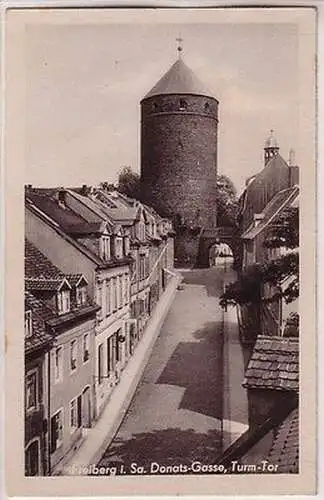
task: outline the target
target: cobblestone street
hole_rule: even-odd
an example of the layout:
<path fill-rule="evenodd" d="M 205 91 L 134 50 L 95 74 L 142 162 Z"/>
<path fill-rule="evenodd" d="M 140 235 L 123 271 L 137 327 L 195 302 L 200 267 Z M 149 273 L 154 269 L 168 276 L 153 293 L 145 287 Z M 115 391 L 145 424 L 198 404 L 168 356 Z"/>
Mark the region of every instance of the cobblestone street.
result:
<path fill-rule="evenodd" d="M 244 390 L 240 387 L 243 377 L 243 356 L 239 343 L 234 309 L 231 314 L 225 313 L 226 322 L 224 326 L 224 313 L 217 302 L 222 291 L 224 280 L 231 281 L 234 277 L 234 273 L 220 268 L 212 268 L 204 270 L 183 271 L 183 289 L 179 290 L 162 328 L 140 382 L 124 419 L 115 438 L 100 460 L 100 465 L 124 464 L 127 472 L 133 462 L 148 469 L 153 461 L 166 465 L 190 464 L 194 459 L 206 463 L 213 463 L 222 449 L 223 442 L 229 441 L 225 434 L 232 431 L 228 425 L 231 409 L 228 395 L 223 393 L 236 383 L 234 416 L 239 429 L 244 426 L 246 417 L 246 403 Z M 227 360 L 229 347 L 228 342 L 234 345 L 236 360 L 230 359 L 236 374 L 228 376 L 229 368 Z"/>

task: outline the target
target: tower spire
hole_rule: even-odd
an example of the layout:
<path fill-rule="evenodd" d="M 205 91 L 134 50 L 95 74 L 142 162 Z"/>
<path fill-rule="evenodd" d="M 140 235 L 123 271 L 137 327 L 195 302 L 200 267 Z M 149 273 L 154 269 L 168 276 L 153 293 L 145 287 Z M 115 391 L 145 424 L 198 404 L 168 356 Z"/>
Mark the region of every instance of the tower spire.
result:
<path fill-rule="evenodd" d="M 182 42 L 184 41 L 180 35 L 176 40 L 178 43 L 177 49 L 178 53 L 178 58 L 181 59 L 182 51 L 183 51 L 183 47 Z"/>

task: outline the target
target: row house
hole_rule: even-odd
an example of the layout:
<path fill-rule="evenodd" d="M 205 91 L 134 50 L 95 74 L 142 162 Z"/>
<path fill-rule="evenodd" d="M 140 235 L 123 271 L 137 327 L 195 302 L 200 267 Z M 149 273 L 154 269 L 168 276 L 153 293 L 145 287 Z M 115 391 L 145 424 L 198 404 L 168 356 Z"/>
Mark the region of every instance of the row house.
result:
<path fill-rule="evenodd" d="M 128 253 L 129 240 L 121 225 L 116 225 L 101 213 L 94 204 L 80 203 L 72 191 L 63 189 L 40 189 L 27 186 L 25 198 L 25 227 L 26 235 L 50 260 L 67 274 L 83 274 L 88 286 L 88 292 L 92 302 L 98 305 L 94 330 L 94 365 L 92 373 L 92 385 L 95 399 L 94 410 L 95 418 L 98 417 L 108 402 L 115 387 L 119 382 L 121 374 L 131 354 L 131 346 L 129 322 L 130 318 L 130 265 L 132 260 Z"/>
<path fill-rule="evenodd" d="M 48 404 L 48 377 L 49 355 L 52 344 L 52 337 L 46 330 L 45 321 L 53 316 L 52 311 L 48 309 L 44 303 L 36 298 L 31 292 L 25 290 L 25 319 L 24 324 L 25 384 L 25 403 L 24 407 L 25 425 L 24 439 L 25 443 L 25 476 L 40 476 L 47 475 L 49 468 L 47 438 Z"/>
<path fill-rule="evenodd" d="M 85 186 L 69 193 L 82 204 L 93 209 L 116 224 L 121 226 L 128 240 L 127 249 L 132 258 L 130 291 L 131 311 L 131 319 L 130 326 L 132 351 L 142 335 L 147 322 L 158 300 L 166 286 L 169 276 L 167 271 L 173 269 L 173 237 L 172 224 L 166 219 L 161 219 L 155 211 L 136 200 L 114 190 L 110 191 L 102 188 L 89 188 Z"/>
<path fill-rule="evenodd" d="M 272 134 L 266 142 L 265 153 L 265 168 L 251 180 L 241 200 L 241 210 L 240 215 L 242 247 L 243 251 L 241 266 L 243 272 L 254 265 L 267 263 L 291 251 L 283 246 L 275 249 L 268 248 L 265 244 L 270 237 L 273 229 L 287 209 L 292 208 L 298 209 L 299 188 L 297 183 L 292 185 L 294 181 L 298 181 L 298 167 L 287 164 L 279 154 L 279 146 Z M 259 332 L 265 335 L 283 335 L 287 330 L 287 324 L 298 310 L 298 299 L 288 304 L 277 294 L 286 288 L 293 277 L 275 287 L 268 284 L 261 284 L 260 295 L 261 299 L 271 299 L 277 295 L 276 301 L 262 300 L 260 306 L 253 304 L 239 307 L 239 315 L 242 338 L 248 342 L 254 343 Z"/>
<path fill-rule="evenodd" d="M 47 393 L 46 409 L 47 431 L 47 472 L 53 471 L 63 458 L 70 455 L 78 446 L 84 434 L 84 429 L 90 427 L 94 416 L 93 372 L 95 358 L 94 343 L 94 334 L 95 320 L 98 307 L 89 300 L 87 289 L 87 281 L 83 274 L 65 274 L 57 267 L 27 239 L 25 243 L 25 290 L 31 303 L 30 297 L 45 304 L 47 309 L 51 314 L 43 318 L 47 335 L 51 335 L 52 342 L 48 357 L 47 376 L 47 389 L 39 380 L 38 391 Z M 30 407 L 30 389 L 28 388 L 26 403 L 26 412 Z M 28 329 L 28 315 L 34 312 L 26 309 L 26 325 Z M 30 374 L 26 373 L 26 384 L 31 385 Z"/>

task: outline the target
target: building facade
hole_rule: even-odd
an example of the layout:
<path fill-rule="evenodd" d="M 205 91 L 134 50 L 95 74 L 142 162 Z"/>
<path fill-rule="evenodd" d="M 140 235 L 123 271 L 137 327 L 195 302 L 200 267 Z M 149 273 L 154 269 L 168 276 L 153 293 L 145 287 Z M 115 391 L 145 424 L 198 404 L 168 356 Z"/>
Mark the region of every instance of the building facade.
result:
<path fill-rule="evenodd" d="M 47 332 L 45 321 L 53 316 L 52 312 L 43 302 L 39 300 L 29 291 L 25 291 L 25 315 L 24 332 L 25 370 L 25 410 L 24 414 L 25 420 L 25 476 L 40 476 L 47 475 L 49 470 L 48 426 L 49 378 L 49 354 L 53 340 L 52 335 Z"/>
<path fill-rule="evenodd" d="M 95 339 L 94 332 L 96 314 L 98 309 L 89 299 L 87 291 L 87 282 L 83 274 L 73 274 L 67 275 L 53 265 L 51 261 L 30 242 L 25 240 L 25 290 L 38 300 L 42 300 L 53 314 L 45 320 L 46 331 L 52 335 L 52 345 L 49 354 L 47 376 L 48 383 L 47 390 L 48 397 L 47 402 L 48 417 L 47 422 L 47 449 L 50 458 L 48 462 L 48 470 L 53 471 L 59 462 L 77 447 L 83 436 L 83 429 L 90 427 L 94 416 L 93 367 L 95 359 L 94 343 Z"/>

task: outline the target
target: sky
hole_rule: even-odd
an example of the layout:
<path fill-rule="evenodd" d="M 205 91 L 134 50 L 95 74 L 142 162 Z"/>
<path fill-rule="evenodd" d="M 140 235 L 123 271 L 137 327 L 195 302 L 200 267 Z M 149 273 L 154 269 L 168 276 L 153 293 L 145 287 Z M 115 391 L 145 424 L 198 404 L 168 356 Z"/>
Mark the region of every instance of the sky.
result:
<path fill-rule="evenodd" d="M 146 24 L 86 24 L 66 25 L 46 24 L 31 24 L 27 26 L 25 54 L 26 68 L 26 183 L 42 186 L 68 186 L 86 184 L 95 185 L 102 181 L 115 182 L 122 167 L 127 165 L 140 172 L 140 101 L 177 59 L 177 37 L 183 37 L 183 60 L 196 74 L 219 101 L 218 172 L 229 176 L 240 192 L 246 179 L 263 167 L 263 148 L 270 129 L 274 129 L 281 155 L 287 160 L 290 148 L 294 148 L 298 164 L 298 145 L 303 137 L 298 125 L 298 38 L 294 24 Z"/>

